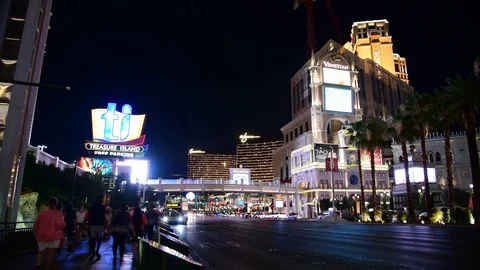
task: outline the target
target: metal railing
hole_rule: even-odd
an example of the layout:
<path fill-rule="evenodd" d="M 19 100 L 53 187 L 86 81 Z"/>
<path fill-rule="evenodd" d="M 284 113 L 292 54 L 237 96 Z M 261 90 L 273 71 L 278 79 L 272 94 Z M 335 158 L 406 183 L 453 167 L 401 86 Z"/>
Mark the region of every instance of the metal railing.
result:
<path fill-rule="evenodd" d="M 269 182 L 257 181 L 249 181 L 246 183 L 242 183 L 241 181 L 231 180 L 215 180 L 193 179 L 159 179 L 158 182 L 159 185 L 203 185 L 213 184 L 222 185 L 228 185 L 261 186 L 284 187 L 295 187 L 290 183 L 283 183 L 275 182 L 267 181 Z"/>
<path fill-rule="evenodd" d="M 20 232 L 26 232 L 33 231 L 33 228 L 34 222 L 1 222 L 0 225 L 0 243 L 3 243 L 7 241 L 7 238 L 9 234 Z"/>

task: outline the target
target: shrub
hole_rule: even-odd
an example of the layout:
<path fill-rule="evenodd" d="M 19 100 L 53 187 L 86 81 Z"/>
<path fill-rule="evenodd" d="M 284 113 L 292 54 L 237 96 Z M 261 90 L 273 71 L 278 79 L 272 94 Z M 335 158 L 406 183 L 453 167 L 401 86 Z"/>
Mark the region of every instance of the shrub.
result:
<path fill-rule="evenodd" d="M 371 220 L 370 213 L 366 211 L 365 210 L 362 214 L 362 222 L 371 222 Z"/>
<path fill-rule="evenodd" d="M 407 221 L 407 213 L 403 211 L 399 211 L 398 213 L 397 211 L 397 219 L 398 221 L 403 223 L 403 222 Z"/>
<path fill-rule="evenodd" d="M 440 223 L 444 223 L 444 212 L 437 208 L 433 210 L 432 217 L 431 219 L 432 223 L 436 224 Z"/>

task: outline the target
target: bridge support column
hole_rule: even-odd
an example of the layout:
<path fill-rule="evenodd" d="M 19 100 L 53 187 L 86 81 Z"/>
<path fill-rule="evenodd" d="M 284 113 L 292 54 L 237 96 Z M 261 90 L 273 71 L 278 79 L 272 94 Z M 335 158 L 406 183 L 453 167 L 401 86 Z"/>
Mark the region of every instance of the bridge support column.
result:
<path fill-rule="evenodd" d="M 301 210 L 300 199 L 298 194 L 294 194 L 296 195 L 293 195 L 294 199 L 294 212 L 298 213 L 296 214 L 301 214 L 303 215 L 300 210 Z"/>

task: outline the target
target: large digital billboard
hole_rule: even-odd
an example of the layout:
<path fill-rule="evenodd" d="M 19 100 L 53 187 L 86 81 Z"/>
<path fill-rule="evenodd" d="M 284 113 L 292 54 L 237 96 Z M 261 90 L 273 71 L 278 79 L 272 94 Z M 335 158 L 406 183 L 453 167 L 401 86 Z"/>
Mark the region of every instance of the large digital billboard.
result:
<path fill-rule="evenodd" d="M 113 174 L 113 169 L 114 165 L 112 160 L 103 158 L 83 157 L 81 157 L 78 161 L 78 167 L 87 172 L 104 175 L 104 176 Z"/>
<path fill-rule="evenodd" d="M 329 68 L 324 67 L 323 70 L 323 82 L 329 84 L 342 85 L 347 86 L 351 86 L 351 84 L 350 71 L 348 70 Z"/>
<path fill-rule="evenodd" d="M 145 135 L 141 135 L 145 119 L 145 115 L 134 115 L 131 105 L 126 104 L 122 106 L 121 112 L 117 110 L 117 103 L 108 103 L 107 109 L 94 109 L 91 111 L 92 121 L 93 140 L 85 142 L 85 149 L 91 154 L 97 156 L 107 156 L 131 158 L 139 158 L 144 157 L 145 153 L 149 146 L 145 144 Z"/>
<path fill-rule="evenodd" d="M 142 159 L 130 159 L 122 161 L 116 161 L 116 168 L 115 175 L 123 174 L 128 175 L 129 179 L 131 183 L 139 183 L 143 184 L 147 182 L 148 178 L 149 166 L 149 161 Z"/>
<path fill-rule="evenodd" d="M 325 111 L 333 112 L 348 113 L 353 113 L 353 94 L 350 88 L 343 87 L 325 86 L 324 89 L 324 107 Z"/>

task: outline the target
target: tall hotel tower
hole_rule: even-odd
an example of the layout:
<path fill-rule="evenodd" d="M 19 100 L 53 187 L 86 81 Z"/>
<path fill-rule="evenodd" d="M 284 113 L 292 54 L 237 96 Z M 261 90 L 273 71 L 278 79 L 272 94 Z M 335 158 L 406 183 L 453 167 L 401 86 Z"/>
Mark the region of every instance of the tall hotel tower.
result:
<path fill-rule="evenodd" d="M 223 154 L 213 154 L 205 153 L 205 151 L 199 150 L 190 149 L 188 154 L 187 173 L 187 178 L 190 179 L 217 180 L 230 180 L 230 168 L 235 168 L 235 155 Z"/>
<path fill-rule="evenodd" d="M 306 216 L 310 216 L 319 209 L 314 203 L 324 199 L 331 199 L 333 194 L 332 185 L 335 189 L 335 199 L 340 201 L 360 192 L 356 149 L 350 146 L 344 130 L 349 124 L 360 120 L 364 117 L 376 117 L 386 120 L 403 102 L 408 94 L 413 92 L 413 88 L 409 85 L 405 59 L 393 53 L 393 45 L 388 23 L 385 19 L 353 23 L 351 41 L 343 46 L 330 39 L 319 51 L 312 53 L 311 58 L 297 72 L 290 81 L 291 87 L 292 120 L 281 128 L 285 145 L 274 152 L 274 177 L 291 177 L 292 183 L 298 186 L 300 190 L 299 195 L 295 199 L 294 211 L 302 213 Z M 375 160 L 377 193 L 389 191 L 388 165 L 383 163 L 381 150 L 379 148 Z M 332 174 L 326 171 L 325 156 L 323 150 L 332 144 L 350 148 L 337 151 L 339 171 Z M 369 152 L 361 156 L 366 198 L 368 200 L 372 193 Z"/>
<path fill-rule="evenodd" d="M 16 221 L 26 156 L 30 139 L 38 87 L 23 86 L 4 82 L 12 80 L 39 83 L 51 14 L 52 0 L 9 0 L 0 2 L 0 221 Z"/>

